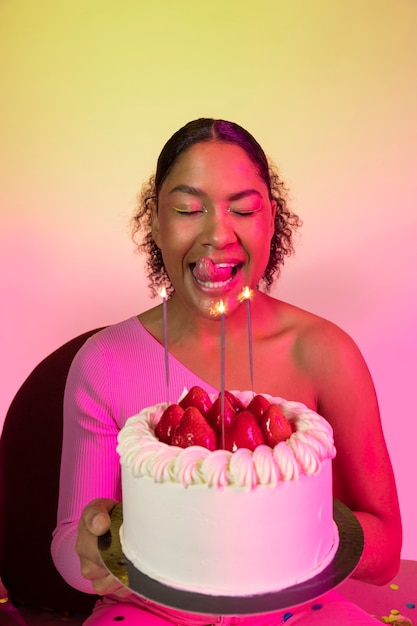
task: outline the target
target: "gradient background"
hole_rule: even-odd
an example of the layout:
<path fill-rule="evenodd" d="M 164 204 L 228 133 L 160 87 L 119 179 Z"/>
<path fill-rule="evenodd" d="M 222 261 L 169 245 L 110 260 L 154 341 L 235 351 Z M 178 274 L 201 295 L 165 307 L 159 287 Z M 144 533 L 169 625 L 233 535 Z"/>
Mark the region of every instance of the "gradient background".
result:
<path fill-rule="evenodd" d="M 141 259 L 134 254 L 128 226 L 139 185 L 151 173 L 162 145 L 177 128 L 193 118 L 204 116 L 230 118 L 250 129 L 279 166 L 291 189 L 293 206 L 304 219 L 301 240 L 274 292 L 277 296 L 332 320 L 352 334 L 369 364 L 379 396 L 384 428 L 396 475 L 404 523 L 403 558 L 417 559 L 416 509 L 417 439 L 416 405 L 417 293 L 416 287 L 417 129 L 417 0 L 212 0 L 206 3 L 188 0 L 0 0 L 1 113 L 0 118 L 0 430 L 9 404 L 22 381 L 44 356 L 72 337 L 88 329 L 117 322 L 150 306 Z"/>

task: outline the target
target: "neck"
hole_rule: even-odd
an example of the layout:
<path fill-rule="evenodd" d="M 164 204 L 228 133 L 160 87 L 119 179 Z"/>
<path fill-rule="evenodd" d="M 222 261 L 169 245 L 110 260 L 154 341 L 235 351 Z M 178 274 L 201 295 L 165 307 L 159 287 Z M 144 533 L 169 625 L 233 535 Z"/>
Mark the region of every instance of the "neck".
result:
<path fill-rule="evenodd" d="M 187 307 L 174 295 L 168 302 L 168 325 L 170 342 L 180 342 L 185 339 L 189 340 L 193 338 L 198 341 L 204 341 L 206 345 L 211 342 L 217 342 L 221 332 L 221 315 L 214 316 L 196 315 L 195 311 Z M 257 335 L 262 334 L 262 328 L 265 328 L 266 318 L 268 313 L 270 297 L 263 293 L 256 291 L 248 304 L 244 301 L 240 303 L 230 312 L 225 314 L 226 341 L 230 344 L 247 341 L 248 329 L 248 308 L 249 310 L 252 332 Z"/>

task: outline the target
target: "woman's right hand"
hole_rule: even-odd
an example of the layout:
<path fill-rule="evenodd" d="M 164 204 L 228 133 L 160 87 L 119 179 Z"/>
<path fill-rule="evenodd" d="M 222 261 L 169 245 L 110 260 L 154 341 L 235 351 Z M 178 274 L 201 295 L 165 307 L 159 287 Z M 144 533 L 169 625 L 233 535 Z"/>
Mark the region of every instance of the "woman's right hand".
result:
<path fill-rule="evenodd" d="M 111 523 L 110 512 L 118 502 L 116 500 L 104 498 L 92 500 L 83 510 L 78 526 L 78 533 L 76 545 L 76 551 L 80 559 L 81 568 L 81 572 L 84 577 L 92 582 L 95 592 L 99 595 L 106 595 L 110 594 L 122 597 L 128 596 L 131 592 L 125 587 L 114 577 L 109 572 L 103 564 L 99 553 L 97 538 L 107 532 L 110 528 Z"/>

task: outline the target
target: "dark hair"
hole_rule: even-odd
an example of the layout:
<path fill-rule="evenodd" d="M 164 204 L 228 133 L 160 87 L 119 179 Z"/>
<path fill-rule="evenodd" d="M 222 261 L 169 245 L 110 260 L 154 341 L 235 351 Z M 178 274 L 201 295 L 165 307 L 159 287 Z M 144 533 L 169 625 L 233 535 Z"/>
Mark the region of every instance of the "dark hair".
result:
<path fill-rule="evenodd" d="M 275 221 L 275 231 L 271 240 L 269 261 L 259 284 L 267 293 L 278 275 L 286 257 L 294 252 L 293 235 L 302 222 L 296 214 L 289 210 L 287 203 L 288 192 L 275 166 L 266 156 L 262 148 L 252 135 L 242 127 L 233 122 L 208 118 L 201 118 L 190 122 L 178 130 L 167 142 L 163 148 L 158 159 L 156 173 L 143 185 L 138 197 L 137 208 L 132 220 L 133 224 L 133 237 L 135 241 L 139 232 L 143 235 L 137 245 L 138 250 L 147 254 L 147 275 L 152 293 L 155 296 L 163 285 L 167 288 L 167 292 L 171 294 L 174 290 L 166 271 L 161 252 L 153 240 L 151 229 L 151 201 L 156 202 L 163 183 L 172 169 L 180 155 L 196 143 L 211 141 L 225 142 L 239 146 L 244 150 L 257 169 L 268 190 L 270 199 L 275 201 L 277 205 Z"/>

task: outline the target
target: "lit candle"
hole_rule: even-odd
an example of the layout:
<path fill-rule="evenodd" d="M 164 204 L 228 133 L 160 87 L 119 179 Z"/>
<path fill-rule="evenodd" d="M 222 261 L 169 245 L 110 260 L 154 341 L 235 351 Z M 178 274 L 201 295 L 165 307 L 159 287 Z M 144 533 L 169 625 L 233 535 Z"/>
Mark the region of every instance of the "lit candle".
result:
<path fill-rule="evenodd" d="M 215 316 L 221 315 L 221 333 L 220 356 L 220 392 L 221 406 L 222 428 L 222 434 L 223 448 L 224 446 L 224 421 L 225 399 L 225 320 L 226 306 L 221 299 L 210 311 L 211 314 Z"/>
<path fill-rule="evenodd" d="M 167 313 L 167 294 L 165 286 L 164 286 L 159 290 L 158 294 L 163 300 L 163 329 L 164 345 L 165 367 L 166 386 L 167 400 L 168 405 L 169 403 L 169 372 L 168 349 L 168 336 Z"/>
<path fill-rule="evenodd" d="M 253 292 L 247 285 L 242 291 L 239 296 L 239 302 L 246 302 L 248 337 L 249 365 L 251 385 L 251 389 L 254 394 L 253 366 L 252 338 L 251 312 L 250 301 L 253 296 Z"/>
<path fill-rule="evenodd" d="M 224 304 L 222 300 L 219 303 L 219 312 L 221 315 L 221 410 L 223 429 L 224 427 L 224 418 L 225 396 L 225 313 L 226 309 Z"/>

